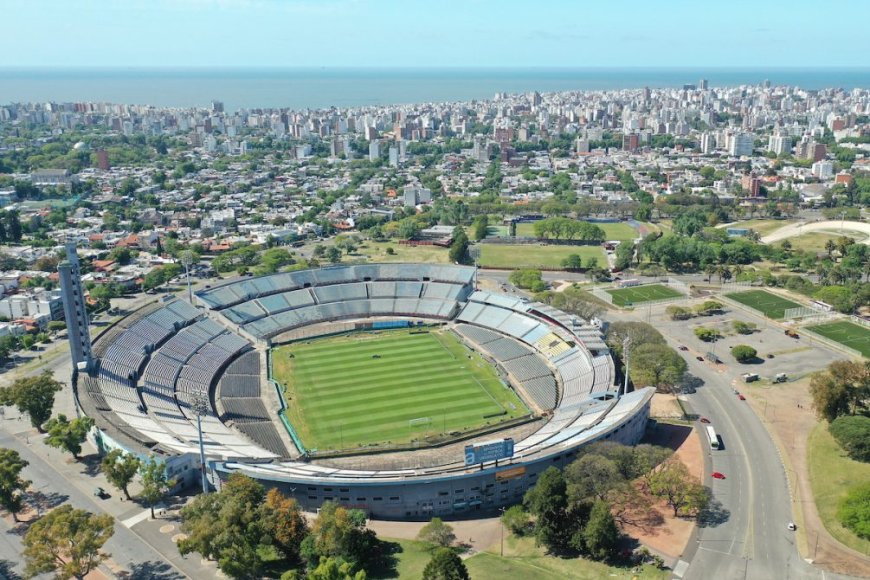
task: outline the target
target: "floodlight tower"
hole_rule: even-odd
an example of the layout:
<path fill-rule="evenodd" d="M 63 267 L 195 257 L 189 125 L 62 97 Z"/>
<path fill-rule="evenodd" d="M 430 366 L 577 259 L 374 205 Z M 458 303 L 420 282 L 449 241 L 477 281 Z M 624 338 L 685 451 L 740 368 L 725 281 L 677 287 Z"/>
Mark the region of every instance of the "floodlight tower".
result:
<path fill-rule="evenodd" d="M 202 416 L 207 414 L 209 410 L 209 405 L 207 395 L 200 392 L 193 395 L 191 403 L 191 407 L 197 416 L 197 422 L 201 468 L 201 484 L 203 493 L 208 493 L 208 483 L 206 475 L 206 465 L 201 421 Z"/>
<path fill-rule="evenodd" d="M 193 303 L 192 294 L 190 275 L 190 267 L 194 262 L 194 256 L 193 252 L 189 250 L 185 250 L 181 255 L 181 262 L 185 269 L 186 275 L 188 294 L 188 301 Z"/>
<path fill-rule="evenodd" d="M 623 352 L 625 364 L 624 380 L 624 384 L 621 395 L 627 394 L 628 385 L 629 381 L 629 370 L 631 337 L 626 337 L 623 342 Z"/>

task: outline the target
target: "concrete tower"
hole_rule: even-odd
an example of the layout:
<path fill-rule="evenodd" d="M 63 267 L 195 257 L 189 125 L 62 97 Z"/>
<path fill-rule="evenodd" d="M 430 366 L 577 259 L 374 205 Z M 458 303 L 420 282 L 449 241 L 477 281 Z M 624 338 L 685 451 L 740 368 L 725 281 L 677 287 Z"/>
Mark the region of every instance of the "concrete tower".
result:
<path fill-rule="evenodd" d="M 58 269 L 66 322 L 68 331 L 68 339 L 72 361 L 76 368 L 80 370 L 86 370 L 91 367 L 92 359 L 91 342 L 89 332 L 89 324 L 85 301 L 81 283 L 80 265 L 74 244 L 66 244 L 67 260 L 58 265 Z"/>

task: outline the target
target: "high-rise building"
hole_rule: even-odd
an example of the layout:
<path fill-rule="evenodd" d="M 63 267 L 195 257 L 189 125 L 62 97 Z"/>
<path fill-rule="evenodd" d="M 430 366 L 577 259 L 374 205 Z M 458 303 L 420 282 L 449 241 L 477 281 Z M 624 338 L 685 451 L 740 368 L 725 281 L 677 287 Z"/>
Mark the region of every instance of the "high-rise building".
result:
<path fill-rule="evenodd" d="M 708 88 L 708 80 L 706 79 L 700 79 L 698 86 L 699 90 L 707 90 Z"/>
<path fill-rule="evenodd" d="M 73 365 L 80 370 L 86 370 L 91 366 L 92 360 L 91 342 L 89 331 L 89 323 L 84 296 L 81 283 L 81 275 L 78 257 L 74 244 L 67 244 L 66 248 L 67 260 L 58 265 L 59 280 L 61 288 L 65 319 L 67 325 L 69 346 Z"/>
<path fill-rule="evenodd" d="M 389 149 L 389 165 L 393 167 L 399 167 L 399 152 L 397 147 L 391 146 Z"/>
<path fill-rule="evenodd" d="M 750 133 L 737 133 L 729 136 L 729 145 L 728 150 L 730 155 L 735 157 L 746 156 L 752 156 L 754 145 L 754 136 Z"/>
<path fill-rule="evenodd" d="M 380 155 L 380 143 L 376 140 L 372 140 L 369 144 L 369 161 L 373 162 L 377 161 Z"/>
<path fill-rule="evenodd" d="M 777 156 L 790 153 L 792 144 L 791 141 L 791 137 L 776 134 L 769 137 L 768 150 L 772 152 Z"/>
<path fill-rule="evenodd" d="M 224 111 L 224 106 L 223 102 L 215 100 L 216 101 L 212 101 L 211 105 L 211 109 L 213 113 L 223 113 Z"/>
<path fill-rule="evenodd" d="M 700 143 L 702 154 L 712 154 L 716 147 L 716 140 L 715 136 L 711 133 L 704 133 L 701 137 Z"/>
<path fill-rule="evenodd" d="M 812 174 L 816 177 L 822 180 L 833 178 L 833 163 L 825 160 L 817 161 L 812 165 Z"/>
<path fill-rule="evenodd" d="M 110 164 L 108 155 L 107 150 L 101 149 L 96 151 L 97 164 L 99 168 L 104 171 L 108 171 L 110 168 Z"/>
<path fill-rule="evenodd" d="M 623 136 L 623 150 L 628 151 L 634 151 L 638 148 L 639 144 L 639 137 L 637 133 L 631 133 Z"/>
<path fill-rule="evenodd" d="M 747 174 L 742 177 L 741 183 L 742 187 L 747 193 L 751 197 L 759 197 L 761 183 L 759 178 L 751 174 Z"/>

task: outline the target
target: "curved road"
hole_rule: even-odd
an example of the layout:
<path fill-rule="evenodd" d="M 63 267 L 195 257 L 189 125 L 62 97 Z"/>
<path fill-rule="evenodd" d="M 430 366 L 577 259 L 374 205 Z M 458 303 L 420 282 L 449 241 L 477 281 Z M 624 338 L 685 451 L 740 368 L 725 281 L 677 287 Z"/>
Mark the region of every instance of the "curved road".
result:
<path fill-rule="evenodd" d="M 830 220 L 825 221 L 809 222 L 800 222 L 787 225 L 779 229 L 768 235 L 761 238 L 762 243 L 768 244 L 789 238 L 796 237 L 809 232 L 822 231 L 839 235 L 838 234 L 842 231 L 844 235 L 849 235 L 849 232 L 859 232 L 864 234 L 865 238 L 856 241 L 865 244 L 870 244 L 870 223 L 852 221 Z"/>
<path fill-rule="evenodd" d="M 745 400 L 741 401 L 733 391 L 733 377 L 710 364 L 688 356 L 689 372 L 705 381 L 693 394 L 681 396 L 689 412 L 710 419 L 723 443 L 723 449 L 708 452 L 705 461 L 708 474 L 715 471 L 725 474 L 726 480 L 715 480 L 707 476 L 705 483 L 711 487 L 714 499 L 712 508 L 700 521 L 696 537 L 691 540 L 682 559 L 691 563 L 681 576 L 686 579 L 731 578 L 772 579 L 837 578 L 841 576 L 823 572 L 802 559 L 797 551 L 795 533 L 787 529 L 787 523 L 793 520 L 791 492 L 778 450 L 762 423 Z M 670 338 L 673 347 L 679 346 Z"/>

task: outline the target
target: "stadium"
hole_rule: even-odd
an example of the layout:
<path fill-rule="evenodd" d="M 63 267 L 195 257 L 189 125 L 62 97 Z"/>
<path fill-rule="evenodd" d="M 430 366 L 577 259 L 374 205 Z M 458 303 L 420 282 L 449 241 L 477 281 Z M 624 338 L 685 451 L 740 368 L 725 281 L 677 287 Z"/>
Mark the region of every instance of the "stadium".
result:
<path fill-rule="evenodd" d="M 635 445 L 645 432 L 653 388 L 622 393 L 616 383 L 614 363 L 599 327 L 543 304 L 476 289 L 474 268 L 428 264 L 363 264 L 297 271 L 237 280 L 195 293 L 196 304 L 172 297 L 147 305 L 101 332 L 93 341 L 92 362 L 74 373 L 73 384 L 79 411 L 95 419 L 94 442 L 103 452 L 116 447 L 140 456 L 157 455 L 182 487 L 199 480 L 199 419 L 209 482 L 217 488 L 231 474 L 239 471 L 295 497 L 305 509 L 314 511 L 327 499 L 387 520 L 464 517 L 519 502 L 545 468 L 571 463 L 582 446 L 602 439 Z"/>

